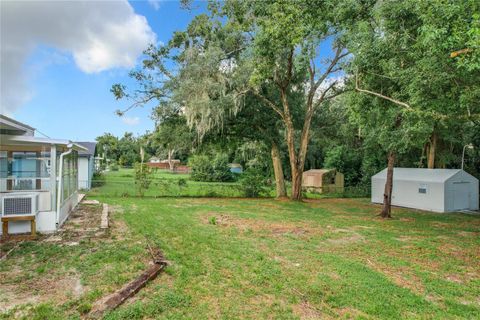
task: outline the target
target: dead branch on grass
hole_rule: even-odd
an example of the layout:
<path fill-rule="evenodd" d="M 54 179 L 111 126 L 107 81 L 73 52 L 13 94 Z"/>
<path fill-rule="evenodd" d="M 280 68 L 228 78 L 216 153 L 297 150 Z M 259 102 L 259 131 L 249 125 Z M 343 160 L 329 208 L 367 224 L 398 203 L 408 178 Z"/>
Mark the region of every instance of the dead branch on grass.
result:
<path fill-rule="evenodd" d="M 89 314 L 89 318 L 100 318 L 105 312 L 113 310 L 122 304 L 129 298 L 136 294 L 139 290 L 146 286 L 148 282 L 156 278 L 158 275 L 168 264 L 162 252 L 158 247 L 153 248 L 147 243 L 149 251 L 152 256 L 152 262 L 146 271 L 114 293 L 99 300 L 94 306 Z"/>

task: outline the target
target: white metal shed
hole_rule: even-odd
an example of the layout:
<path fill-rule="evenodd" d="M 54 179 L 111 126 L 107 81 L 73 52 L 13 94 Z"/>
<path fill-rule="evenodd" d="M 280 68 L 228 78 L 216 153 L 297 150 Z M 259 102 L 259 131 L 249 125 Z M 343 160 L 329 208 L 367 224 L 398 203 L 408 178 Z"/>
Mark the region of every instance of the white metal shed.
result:
<path fill-rule="evenodd" d="M 463 210 L 479 210 L 479 180 L 461 169 L 432 169 L 410 168 L 394 168 L 392 198 L 392 205 L 437 212 L 449 212 Z M 371 199 L 372 203 L 382 203 L 387 173 L 387 168 L 372 176 Z"/>

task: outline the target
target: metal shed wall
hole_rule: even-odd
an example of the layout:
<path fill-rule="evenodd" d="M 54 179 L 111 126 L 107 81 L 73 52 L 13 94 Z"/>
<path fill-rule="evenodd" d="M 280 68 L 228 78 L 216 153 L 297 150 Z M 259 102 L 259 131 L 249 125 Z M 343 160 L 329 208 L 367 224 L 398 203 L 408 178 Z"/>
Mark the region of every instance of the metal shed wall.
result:
<path fill-rule="evenodd" d="M 478 210 L 478 179 L 461 170 L 447 169 L 437 169 L 395 168 L 392 195 L 392 205 L 437 212 L 446 212 L 467 209 L 474 210 Z M 382 203 L 386 179 L 386 169 L 372 177 L 372 188 L 371 201 L 374 203 Z M 467 197 L 464 193 L 468 193 Z"/>
<path fill-rule="evenodd" d="M 479 210 L 479 182 L 476 178 L 464 171 L 460 171 L 445 182 L 445 211 L 468 210 Z"/>

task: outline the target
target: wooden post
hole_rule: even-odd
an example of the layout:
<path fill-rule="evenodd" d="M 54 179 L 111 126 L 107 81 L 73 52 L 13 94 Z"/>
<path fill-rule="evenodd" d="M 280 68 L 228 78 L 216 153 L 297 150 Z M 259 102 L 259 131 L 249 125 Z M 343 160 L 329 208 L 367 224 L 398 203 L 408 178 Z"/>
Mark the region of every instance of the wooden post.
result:
<path fill-rule="evenodd" d="M 35 237 L 36 235 L 36 224 L 35 219 L 32 219 L 31 222 L 31 233 L 32 237 Z"/>
<path fill-rule="evenodd" d="M 4 239 L 8 238 L 8 221 L 4 220 L 2 220 L 2 236 Z"/>
<path fill-rule="evenodd" d="M 36 217 L 34 216 L 15 216 L 11 217 L 3 217 L 1 218 L 2 224 L 2 233 L 3 231 L 2 237 L 5 239 L 9 238 L 10 236 L 8 232 L 8 225 L 9 221 L 30 221 L 31 227 L 31 236 L 32 238 L 36 236 L 36 223 L 35 221 Z"/>

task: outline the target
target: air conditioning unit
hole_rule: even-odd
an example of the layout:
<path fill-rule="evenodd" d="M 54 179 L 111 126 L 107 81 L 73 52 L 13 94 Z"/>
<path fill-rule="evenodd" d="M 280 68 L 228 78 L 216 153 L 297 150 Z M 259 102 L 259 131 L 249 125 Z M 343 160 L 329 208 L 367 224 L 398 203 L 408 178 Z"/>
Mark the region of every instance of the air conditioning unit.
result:
<path fill-rule="evenodd" d="M 2 197 L 2 217 L 8 217 L 23 216 L 36 215 L 38 211 L 39 201 L 39 197 L 38 193 L 14 193 Z"/>

